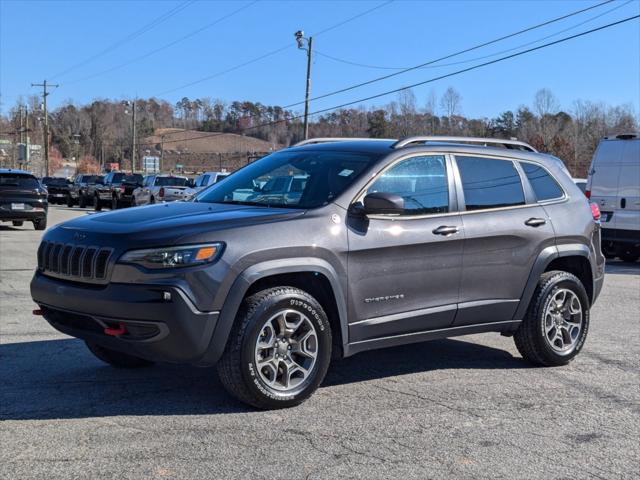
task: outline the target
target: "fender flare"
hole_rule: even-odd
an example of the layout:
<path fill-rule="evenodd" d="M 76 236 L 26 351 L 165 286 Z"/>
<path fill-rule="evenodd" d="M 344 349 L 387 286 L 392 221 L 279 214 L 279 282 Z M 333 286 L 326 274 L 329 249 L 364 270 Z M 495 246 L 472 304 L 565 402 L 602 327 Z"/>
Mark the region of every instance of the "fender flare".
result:
<path fill-rule="evenodd" d="M 238 275 L 230 288 L 220 313 L 208 348 L 205 354 L 197 364 L 202 365 L 213 365 L 219 360 L 223 353 L 238 310 L 246 293 L 252 284 L 261 279 L 269 276 L 281 274 L 303 272 L 316 272 L 325 276 L 329 281 L 336 303 L 344 348 L 348 342 L 348 331 L 346 298 L 337 273 L 331 264 L 323 259 L 311 257 L 299 257 L 260 262 L 247 268 Z"/>
<path fill-rule="evenodd" d="M 526 284 L 513 320 L 523 320 L 538 283 L 540 277 L 552 261 L 558 258 L 572 256 L 581 256 L 588 259 L 590 254 L 589 247 L 583 244 L 565 244 L 556 246 L 555 245 L 544 248 L 539 254 L 534 264 Z"/>

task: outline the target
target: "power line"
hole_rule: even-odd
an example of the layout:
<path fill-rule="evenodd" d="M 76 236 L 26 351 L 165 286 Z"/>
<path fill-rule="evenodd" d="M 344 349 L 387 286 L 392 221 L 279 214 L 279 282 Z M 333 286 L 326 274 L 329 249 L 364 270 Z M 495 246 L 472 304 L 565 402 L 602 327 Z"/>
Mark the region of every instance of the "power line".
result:
<path fill-rule="evenodd" d="M 120 46 L 140 36 L 164 22 L 181 11 L 187 8 L 197 0 L 187 0 L 161 15 L 137 30 L 110 45 L 97 53 L 66 69 L 50 77 L 51 79 L 65 75 L 70 72 L 114 50 Z"/>
<path fill-rule="evenodd" d="M 165 90 L 152 96 L 157 97 L 190 87 L 224 75 L 277 54 L 292 47 L 290 42 L 283 46 L 266 53 L 244 62 L 215 73 L 206 76 L 171 89 Z M 311 35 L 315 37 L 323 34 L 340 27 L 390 4 L 396 0 L 388 0 L 386 1 L 324 29 Z"/>
<path fill-rule="evenodd" d="M 332 96 L 352 90 L 384 80 L 406 73 L 410 71 L 417 70 L 429 65 L 472 51 L 479 49 L 484 47 L 522 34 L 565 19 L 613 2 L 615 0 L 608 0 L 598 4 L 579 10 L 570 13 L 518 31 L 462 50 L 451 54 L 446 55 L 437 59 L 428 61 L 405 69 L 353 85 L 321 95 L 309 99 L 313 101 Z M 297 102 L 283 106 L 284 109 L 300 105 L 302 102 Z"/>
<path fill-rule="evenodd" d="M 562 43 L 622 24 L 640 18 L 640 14 L 607 24 L 544 44 L 496 59 L 435 77 L 419 82 L 354 100 L 330 107 L 314 111 L 309 113 L 310 116 L 317 115 L 367 101 L 375 99 L 405 90 L 471 71 L 546 48 Z M 297 115 L 285 119 L 263 123 L 242 129 L 245 131 L 263 127 L 270 126 L 299 119 L 304 115 Z M 217 132 L 210 134 L 206 134 L 194 137 L 176 140 L 170 140 L 163 142 L 166 143 L 186 142 L 187 141 L 224 135 L 226 134 Z M 138 144 L 147 146 L 154 145 L 151 143 Z"/>
<path fill-rule="evenodd" d="M 570 27 L 560 30 L 554 33 L 517 46 L 490 54 L 461 61 L 434 65 L 427 65 L 420 68 L 441 68 L 447 66 L 451 66 L 474 62 L 520 49 L 532 45 L 574 29 L 607 15 L 633 2 L 635 0 L 627 0 L 627 1 L 604 12 L 579 23 L 575 24 Z M 317 50 L 313 52 L 319 56 L 324 57 L 337 62 L 359 67 L 383 70 L 406 70 L 413 67 L 396 67 L 373 65 L 360 63 L 333 56 Z"/>
<path fill-rule="evenodd" d="M 231 12 L 218 18 L 214 21 L 194 30 L 179 38 L 160 47 L 154 49 L 144 54 L 110 68 L 84 77 L 70 82 L 65 82 L 65 85 L 71 85 L 97 77 L 101 76 L 142 60 L 159 52 L 171 47 L 208 29 L 235 15 L 248 8 L 256 4 L 260 0 L 254 0 Z"/>

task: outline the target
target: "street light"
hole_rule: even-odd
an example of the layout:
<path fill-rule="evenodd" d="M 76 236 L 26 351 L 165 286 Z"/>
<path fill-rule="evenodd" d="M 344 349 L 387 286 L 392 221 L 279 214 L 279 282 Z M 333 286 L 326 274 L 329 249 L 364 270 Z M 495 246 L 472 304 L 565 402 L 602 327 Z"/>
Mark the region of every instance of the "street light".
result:
<path fill-rule="evenodd" d="M 304 140 L 308 139 L 308 125 L 309 103 L 310 91 L 311 75 L 312 47 L 313 37 L 305 38 L 303 30 L 298 30 L 294 35 L 296 40 L 298 49 L 306 50 L 307 54 L 306 90 L 305 97 L 304 127 Z"/>

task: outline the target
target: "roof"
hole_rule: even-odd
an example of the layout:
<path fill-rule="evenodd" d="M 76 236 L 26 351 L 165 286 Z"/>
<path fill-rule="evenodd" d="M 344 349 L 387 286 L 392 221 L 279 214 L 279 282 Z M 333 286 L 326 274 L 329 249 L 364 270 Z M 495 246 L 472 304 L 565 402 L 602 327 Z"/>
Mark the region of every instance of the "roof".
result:
<path fill-rule="evenodd" d="M 26 175 L 33 176 L 33 173 L 28 171 L 18 169 L 14 169 L 0 168 L 0 173 L 9 173 Z"/>

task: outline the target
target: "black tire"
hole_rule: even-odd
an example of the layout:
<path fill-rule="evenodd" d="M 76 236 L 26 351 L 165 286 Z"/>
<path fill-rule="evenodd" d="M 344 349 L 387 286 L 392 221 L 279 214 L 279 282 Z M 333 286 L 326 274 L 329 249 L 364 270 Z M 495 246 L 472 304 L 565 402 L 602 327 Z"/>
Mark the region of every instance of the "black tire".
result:
<path fill-rule="evenodd" d="M 635 263 L 640 257 L 640 249 L 636 248 L 621 248 L 619 255 L 620 259 L 626 262 L 631 263 Z"/>
<path fill-rule="evenodd" d="M 12 225 L 16 227 L 18 227 L 22 226 L 24 222 L 22 221 L 12 221 Z"/>
<path fill-rule="evenodd" d="M 584 286 L 576 276 L 564 271 L 551 271 L 545 273 L 541 276 L 525 317 L 522 323 L 514 336 L 515 345 L 523 358 L 533 364 L 543 366 L 559 366 L 568 364 L 580 351 L 584 345 L 588 333 L 590 313 L 589 311 L 590 303 Z M 560 353 L 551 348 L 545 336 L 545 321 L 544 314 L 548 305 L 552 301 L 554 293 L 561 288 L 569 290 L 577 296 L 582 312 L 582 326 L 575 343 L 567 352 Z"/>
<path fill-rule="evenodd" d="M 154 197 L 152 195 L 149 202 L 151 204 L 155 204 L 156 202 Z"/>
<path fill-rule="evenodd" d="M 116 196 L 113 196 L 112 199 L 111 205 L 111 209 L 114 210 L 121 208 L 121 205 Z"/>
<path fill-rule="evenodd" d="M 138 368 L 150 366 L 154 364 L 154 362 L 113 350 L 101 346 L 88 341 L 85 341 L 88 348 L 97 358 L 110 365 L 117 368 Z"/>
<path fill-rule="evenodd" d="M 33 221 L 33 223 L 35 230 L 42 231 L 46 229 L 47 227 L 47 219 L 45 216 L 44 218 L 38 219 Z"/>
<path fill-rule="evenodd" d="M 264 290 L 245 299 L 237 315 L 224 352 L 217 366 L 218 373 L 223 385 L 228 392 L 242 402 L 261 409 L 275 409 L 295 406 L 307 399 L 319 386 L 326 374 L 331 358 L 332 339 L 330 325 L 322 306 L 308 293 L 293 287 L 277 287 Z M 317 335 L 317 357 L 310 373 L 300 384 L 286 391 L 280 391 L 269 386 L 255 370 L 255 346 L 265 321 L 280 310 L 293 310 L 303 315 L 311 322 Z"/>
<path fill-rule="evenodd" d="M 130 206 L 132 207 L 136 207 L 137 206 L 136 201 L 135 195 L 134 197 L 133 194 L 131 198 L 131 202 Z"/>
<path fill-rule="evenodd" d="M 101 201 L 98 196 L 97 194 L 94 198 L 94 210 L 97 211 L 101 211 L 102 209 L 102 205 Z"/>
<path fill-rule="evenodd" d="M 85 208 L 87 204 L 85 195 L 81 194 L 80 193 L 79 200 L 79 207 L 81 208 Z"/>
<path fill-rule="evenodd" d="M 72 195 L 67 195 L 67 203 L 66 201 L 67 207 L 71 208 L 73 207 L 75 202 L 71 196 Z"/>

